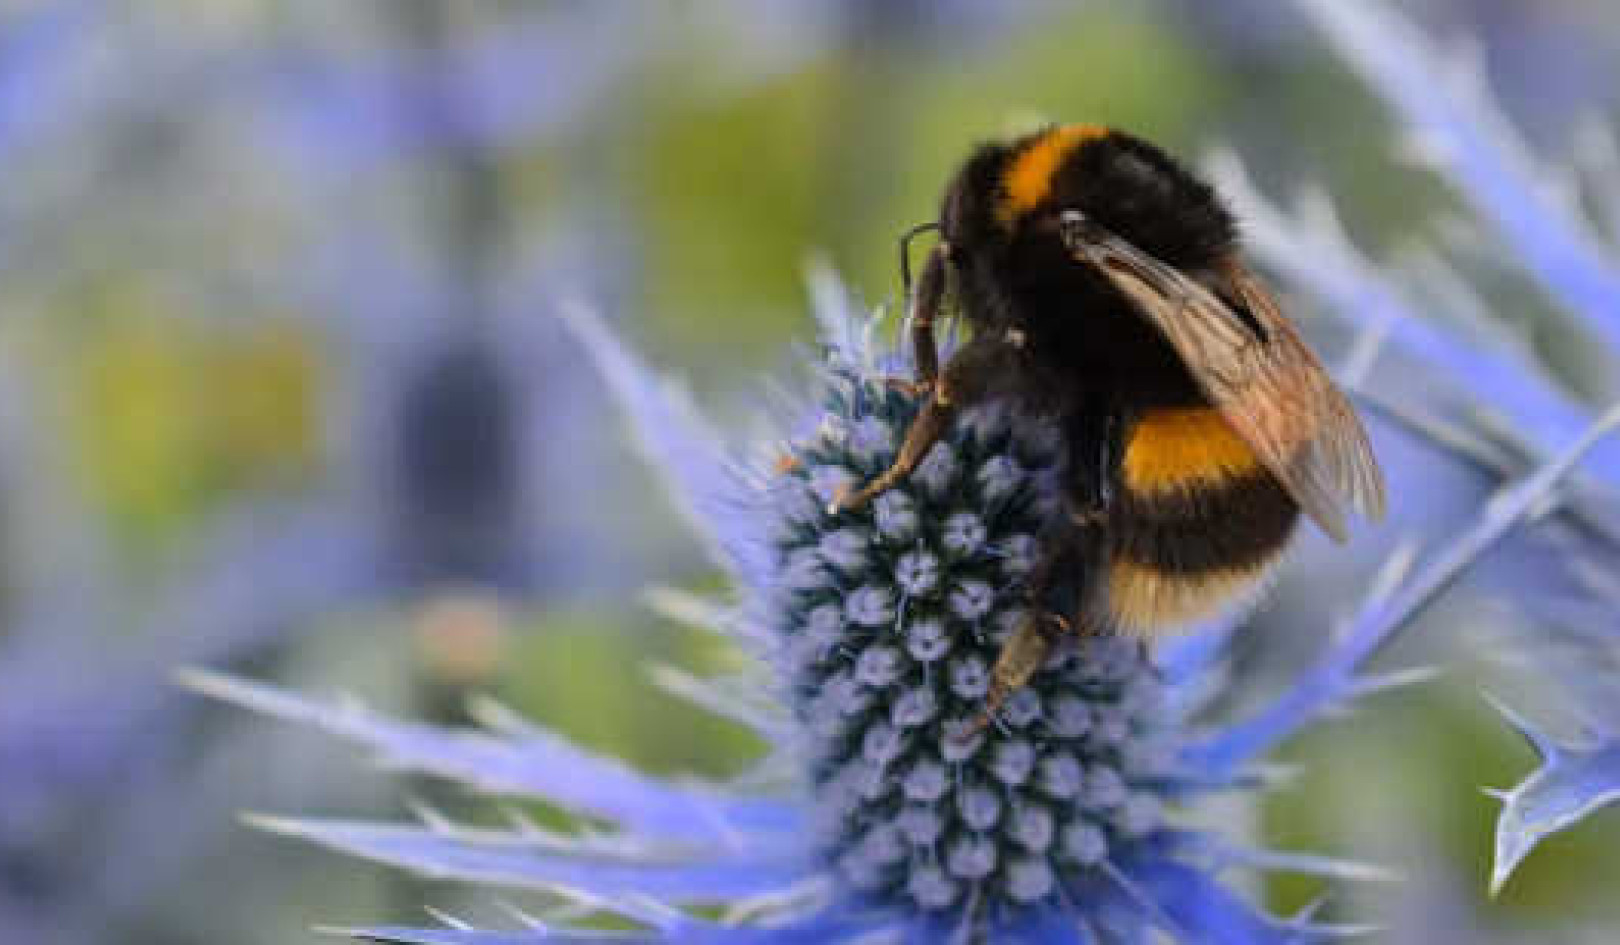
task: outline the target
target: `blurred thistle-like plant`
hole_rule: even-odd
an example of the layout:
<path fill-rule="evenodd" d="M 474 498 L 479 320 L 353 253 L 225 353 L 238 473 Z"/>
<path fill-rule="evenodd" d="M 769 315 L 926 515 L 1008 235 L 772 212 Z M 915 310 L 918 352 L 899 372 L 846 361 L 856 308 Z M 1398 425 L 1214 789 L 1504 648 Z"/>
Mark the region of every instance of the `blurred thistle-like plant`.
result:
<path fill-rule="evenodd" d="M 422 504 L 423 463 L 398 441 L 472 429 L 527 450 L 513 479 L 534 483 L 538 422 L 500 412 L 504 390 L 486 394 L 475 362 L 445 384 L 397 349 L 431 331 L 416 314 L 449 293 L 415 292 L 409 310 L 386 290 L 405 293 L 406 277 L 351 267 L 337 285 L 329 245 L 278 254 L 255 242 L 253 274 L 232 265 L 235 240 L 277 233 L 287 220 L 329 205 L 330 182 L 302 167 L 257 161 L 240 173 L 231 135 L 217 134 L 216 115 L 244 124 L 257 143 L 307 148 L 276 115 L 295 113 L 313 122 L 350 87 L 325 72 L 286 84 L 296 30 L 216 32 L 207 19 L 92 0 L 16 4 L 0 40 L 0 146 L 10 183 L 0 195 L 0 270 L 6 274 L 5 405 L 0 416 L 5 543 L 0 636 L 0 941 L 63 943 L 210 934 L 201 901 L 218 914 L 222 827 L 243 789 L 232 760 L 250 741 L 211 734 L 195 703 L 167 684 L 175 664 L 260 665 L 305 644 L 321 619 L 365 603 L 429 592 L 453 581 L 538 592 L 534 575 L 566 576 L 561 550 L 543 547 L 531 513 L 482 481 L 449 484 L 495 506 L 504 531 L 472 554 L 447 555 L 445 534 L 404 519 Z M 315 399 L 290 392 L 330 357 L 352 388 L 319 404 L 343 428 L 326 459 L 338 472 L 318 485 L 300 477 L 296 496 L 268 494 L 289 480 L 264 474 L 308 429 L 285 436 L 282 411 Z M 83 469 L 168 503 L 152 517 L 189 526 L 183 551 L 142 544 L 138 564 L 121 558 L 98 509 L 77 488 Z M 140 378 L 191 393 L 188 372 L 219 371 L 228 352 L 239 362 L 198 387 L 213 395 L 152 404 L 126 372 L 106 368 L 134 348 L 121 336 L 147 291 L 162 303 L 156 332 L 131 331 L 160 362 Z M 527 74 L 502 100 L 508 142 L 554 130 L 541 108 L 579 110 L 568 91 Z M 52 396 L 88 388 L 107 395 L 83 410 L 86 448 Z M 402 243 L 410 236 L 353 212 L 343 236 L 378 253 L 380 228 Z M 511 52 L 478 46 L 455 57 L 467 72 L 479 56 L 485 72 L 515 61 Z M 599 536 L 573 534 L 566 560 L 590 562 L 607 553 Z M 233 315 L 259 317 L 248 331 L 200 300 L 229 283 Z M 501 318 L 487 333 L 503 351 L 535 347 L 505 334 L 520 321 Z M 487 117 L 488 81 L 456 104 Z M 218 467 L 229 484 L 216 492 L 193 485 Z M 155 453 L 175 476 L 154 475 L 139 459 Z M 154 422 L 201 436 L 153 437 Z M 365 317 L 386 309 L 388 337 Z M 232 882 L 248 898 L 270 884 Z M 522 31 L 532 61 L 539 28 Z M 136 455 L 112 433 L 130 431 Z M 138 864 L 118 851 L 147 849 Z"/>
<path fill-rule="evenodd" d="M 1063 652 L 1010 706 L 1004 723 L 960 748 L 946 734 L 975 710 L 997 642 L 1018 609 L 1017 589 L 1048 491 L 1042 434 L 989 411 L 963 419 L 917 474 L 860 515 L 826 516 L 827 490 L 885 466 L 913 407 L 879 380 L 905 366 L 871 342 L 873 327 L 829 277 L 816 279 L 815 305 L 829 354 L 812 403 L 740 461 L 677 390 L 649 373 L 590 313 L 572 308 L 567 319 L 626 410 L 647 455 L 668 474 L 677 501 L 738 593 L 726 602 L 663 593 L 667 608 L 725 632 L 775 670 L 774 685 L 750 676 L 698 680 L 669 670 L 657 676 L 668 689 L 755 730 L 772 749 L 754 771 L 730 784 L 661 780 L 589 752 L 488 702 L 476 708 L 488 731 L 443 730 L 390 719 L 350 703 L 321 703 L 218 674 L 191 674 L 195 687 L 266 713 L 318 727 L 377 751 L 388 765 L 432 774 L 495 795 L 548 802 L 595 825 L 573 834 L 544 829 L 518 815 L 510 828 L 462 826 L 428 810 L 421 825 L 263 817 L 263 826 L 425 874 L 543 892 L 554 902 L 517 932 L 480 931 L 451 918 L 442 929 L 370 928 L 354 934 L 385 941 L 461 944 L 593 940 L 709 942 L 839 941 L 885 932 L 903 940 L 1134 941 L 1156 931 L 1191 942 L 1312 941 L 1354 929 L 1264 914 L 1227 885 L 1232 870 L 1295 871 L 1337 880 L 1377 877 L 1377 869 L 1309 854 L 1274 851 L 1184 823 L 1211 795 L 1248 792 L 1269 782 L 1261 761 L 1275 745 L 1362 696 L 1422 675 L 1364 668 L 1426 605 L 1514 529 L 1536 521 L 1538 538 L 1567 551 L 1580 607 L 1530 588 L 1524 609 L 1531 621 L 1566 624 L 1574 693 L 1612 693 L 1613 624 L 1595 625 L 1613 602 L 1620 450 L 1599 441 L 1620 415 L 1595 416 L 1487 306 L 1454 267 L 1428 259 L 1423 304 L 1452 323 L 1412 318 L 1411 287 L 1355 250 L 1327 212 L 1281 213 L 1255 191 L 1232 158 L 1212 165 L 1245 222 L 1251 246 L 1275 272 L 1347 317 L 1358 337 L 1343 375 L 1386 427 L 1393 426 L 1508 483 L 1472 523 L 1422 556 L 1398 554 L 1320 651 L 1269 703 L 1231 719 L 1209 697 L 1243 682 L 1223 657 L 1227 631 L 1215 626 L 1145 661 L 1132 649 L 1101 640 Z M 1554 202 L 1524 149 L 1481 92 L 1382 4 L 1300 0 L 1348 59 L 1391 99 L 1461 193 L 1506 239 L 1508 252 L 1604 351 L 1620 333 L 1613 255 L 1568 208 Z M 1613 703 L 1587 700 L 1594 735 L 1580 746 L 1551 739 L 1509 713 L 1543 756 L 1541 769 L 1503 799 L 1495 887 L 1539 840 L 1620 794 L 1620 740 L 1604 732 Z M 640 927 L 633 933 L 580 930 L 605 915 Z"/>
<path fill-rule="evenodd" d="M 1594 123 L 1584 129 L 1572 173 L 1546 167 L 1492 99 L 1476 49 L 1443 49 L 1384 2 L 1340 3 L 1330 0 L 1296 0 L 1337 51 L 1395 110 L 1405 134 L 1403 153 L 1436 170 L 1474 212 L 1484 227 L 1452 226 L 1448 235 L 1455 264 L 1425 256 L 1403 285 L 1362 258 L 1346 239 L 1325 199 L 1315 199 L 1296 215 L 1282 213 L 1258 195 L 1229 157 L 1217 161 L 1216 176 L 1234 198 L 1252 245 L 1273 268 L 1372 331 L 1350 380 L 1381 413 L 1496 476 L 1511 477 L 1543 459 L 1592 420 L 1593 410 L 1574 392 L 1583 386 L 1612 399 L 1620 371 L 1620 160 L 1611 129 Z M 1562 511 L 1540 530 L 1565 581 L 1513 595 L 1529 632 L 1519 639 L 1488 639 L 1485 650 L 1516 666 L 1523 687 L 1576 721 L 1583 731 L 1576 737 L 1555 737 L 1496 699 L 1491 701 L 1538 754 L 1539 767 L 1513 790 L 1487 790 L 1501 801 L 1490 887 L 1497 892 L 1538 842 L 1620 797 L 1620 632 L 1613 621 L 1620 590 L 1620 444 L 1600 443 L 1564 496 L 1541 511 Z M 1510 323 L 1519 313 L 1496 310 L 1459 270 L 1482 260 L 1490 276 L 1518 271 L 1531 278 L 1530 292 L 1556 305 L 1556 321 L 1584 360 L 1560 373 Z M 1418 403 L 1389 396 L 1388 374 L 1366 379 L 1374 350 L 1384 343 L 1445 394 Z M 1416 317 L 1408 300 L 1426 283 L 1425 312 L 1450 318 L 1450 325 Z M 1582 207 L 1596 208 L 1608 231 L 1594 226 Z"/>

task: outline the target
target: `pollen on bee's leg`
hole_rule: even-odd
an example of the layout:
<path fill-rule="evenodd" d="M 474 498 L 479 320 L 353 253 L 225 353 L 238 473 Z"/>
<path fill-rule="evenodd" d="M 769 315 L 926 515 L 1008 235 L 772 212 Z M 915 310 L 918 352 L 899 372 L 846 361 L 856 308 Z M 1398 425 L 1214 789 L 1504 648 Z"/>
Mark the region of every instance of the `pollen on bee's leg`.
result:
<path fill-rule="evenodd" d="M 912 398 L 919 398 L 927 395 L 932 392 L 934 384 L 930 381 L 920 380 L 913 380 L 896 377 L 883 378 L 882 383 L 887 389 L 895 391 Z"/>

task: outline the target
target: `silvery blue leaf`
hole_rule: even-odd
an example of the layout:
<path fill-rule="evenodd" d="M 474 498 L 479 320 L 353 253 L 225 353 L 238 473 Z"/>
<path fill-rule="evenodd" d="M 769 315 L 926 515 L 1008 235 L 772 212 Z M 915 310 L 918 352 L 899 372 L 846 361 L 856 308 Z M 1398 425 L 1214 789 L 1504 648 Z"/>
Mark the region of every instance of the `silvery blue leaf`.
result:
<path fill-rule="evenodd" d="M 730 464 L 721 439 L 698 412 L 685 389 L 650 373 L 617 339 L 598 315 L 581 305 L 571 303 L 563 308 L 564 322 L 587 351 L 618 402 L 649 462 L 667 476 L 673 502 L 708 546 L 715 562 L 746 580 L 760 573 L 765 540 L 756 516 L 747 513 L 751 501 Z"/>
<path fill-rule="evenodd" d="M 1539 757 L 1538 769 L 1513 789 L 1487 791 L 1503 803 L 1497 819 L 1494 862 L 1490 883 L 1493 896 L 1504 886 L 1519 865 L 1545 837 L 1572 827 L 1597 810 L 1620 799 L 1620 738 L 1605 736 L 1581 745 L 1561 744 L 1503 704 L 1492 700 L 1503 717 L 1526 738 Z"/>
<path fill-rule="evenodd" d="M 1489 220 L 1547 291 L 1583 318 L 1588 328 L 1608 345 L 1611 354 L 1620 353 L 1620 266 L 1568 200 L 1563 202 L 1525 144 L 1491 100 L 1477 62 L 1447 56 L 1384 0 L 1345 3 L 1334 0 L 1297 0 L 1302 8 L 1315 19 L 1346 60 L 1401 112 L 1417 145 L 1447 173 L 1479 214 Z"/>
<path fill-rule="evenodd" d="M 1364 688 L 1367 682 L 1358 676 L 1363 663 L 1410 623 L 1413 617 L 1489 549 L 1496 545 L 1541 505 L 1592 447 L 1620 425 L 1620 407 L 1615 407 L 1588 428 L 1580 438 L 1522 482 L 1504 491 L 1481 519 L 1431 555 L 1424 565 L 1386 594 L 1373 595 L 1321 658 L 1268 707 L 1191 751 L 1200 762 L 1228 772 L 1249 762 Z"/>
<path fill-rule="evenodd" d="M 403 945 L 651 945 L 655 943 L 678 942 L 684 945 L 815 945 L 883 941 L 882 936 L 873 936 L 873 927 L 853 921 L 814 918 L 772 927 L 729 926 L 689 921 L 655 932 L 621 932 L 535 929 L 521 932 L 499 932 L 464 929 L 418 929 L 402 928 L 338 929 L 330 930 L 362 940 Z"/>
<path fill-rule="evenodd" d="M 439 878 L 515 887 L 578 889 L 589 895 L 607 899 L 626 896 L 648 896 L 671 902 L 722 902 L 787 887 L 807 874 L 811 867 L 799 858 L 776 859 L 711 850 L 683 857 L 678 849 L 637 851 L 642 859 L 612 855 L 606 844 L 582 844 L 583 848 L 547 836 L 531 837 L 519 832 L 458 830 L 436 826 L 418 827 L 360 822 L 255 818 L 256 825 L 276 833 L 298 837 L 353 854 Z"/>
<path fill-rule="evenodd" d="M 1134 895 L 1150 896 L 1160 911 L 1156 924 L 1180 943 L 1214 945 L 1298 945 L 1365 936 L 1369 930 L 1360 926 L 1339 926 L 1313 923 L 1307 915 L 1295 920 L 1277 920 L 1244 901 L 1230 889 L 1215 881 L 1208 873 L 1171 861 L 1157 861 L 1134 866 L 1127 864 L 1122 871 Z"/>
<path fill-rule="evenodd" d="M 320 728 L 378 751 L 383 764 L 460 781 L 488 793 L 537 797 L 564 808 L 610 819 L 628 829 L 667 838 L 720 839 L 737 829 L 791 829 L 795 817 L 779 805 L 762 800 L 744 802 L 694 786 L 680 787 L 638 773 L 619 761 L 592 754 L 543 729 L 530 726 L 508 738 L 477 731 L 452 731 L 392 721 L 357 705 L 324 705 L 262 685 L 217 674 L 193 671 L 184 675 L 185 683 L 202 692 L 272 716 Z"/>

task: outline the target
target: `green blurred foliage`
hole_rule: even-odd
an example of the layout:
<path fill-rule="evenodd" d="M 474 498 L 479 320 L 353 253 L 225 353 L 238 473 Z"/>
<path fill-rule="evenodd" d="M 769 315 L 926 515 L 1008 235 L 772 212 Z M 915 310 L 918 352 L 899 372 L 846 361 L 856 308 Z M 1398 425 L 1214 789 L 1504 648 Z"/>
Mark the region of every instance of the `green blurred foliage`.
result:
<path fill-rule="evenodd" d="M 200 522 L 203 514 L 242 494 L 309 485 L 316 471 L 326 367 L 316 338 L 289 322 L 269 321 L 225 325 L 172 315 L 137 285 L 107 288 L 79 311 L 85 319 L 56 340 L 52 382 L 63 390 L 64 419 L 76 482 L 128 547 L 144 554 Z"/>
<path fill-rule="evenodd" d="M 884 48 L 860 44 L 738 94 L 692 99 L 681 95 L 680 75 L 652 74 L 637 115 L 614 143 L 626 156 L 608 155 L 608 166 L 622 167 L 626 199 L 647 217 L 642 238 L 648 269 L 637 310 L 649 340 L 677 364 L 724 363 L 732 374 L 773 362 L 786 338 L 804 334 L 803 270 L 808 254 L 827 251 L 846 278 L 873 302 L 891 301 L 897 289 L 896 238 L 904 228 L 933 214 L 950 173 L 977 142 L 1050 121 L 1086 120 L 1119 124 L 1184 150 L 1210 129 L 1221 82 L 1186 38 L 1140 11 L 1119 6 L 1079 7 L 1046 28 L 1022 31 L 1006 43 L 939 56 L 923 56 L 897 38 Z"/>
<path fill-rule="evenodd" d="M 515 637 L 494 692 L 525 716 L 542 720 L 582 744 L 611 755 L 635 758 L 645 769 L 666 774 L 734 775 L 763 748 L 757 737 L 655 687 L 648 672 L 662 663 L 702 674 L 737 669 L 736 656 L 712 633 L 651 620 L 646 615 L 565 612 L 540 614 Z"/>

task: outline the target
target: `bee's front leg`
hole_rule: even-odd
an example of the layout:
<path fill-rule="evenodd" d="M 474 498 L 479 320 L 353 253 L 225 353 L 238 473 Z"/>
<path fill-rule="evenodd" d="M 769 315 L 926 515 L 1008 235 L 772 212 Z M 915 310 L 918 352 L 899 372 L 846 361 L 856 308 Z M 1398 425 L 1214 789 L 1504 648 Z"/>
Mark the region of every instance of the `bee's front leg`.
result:
<path fill-rule="evenodd" d="M 939 376 L 939 353 L 934 328 L 941 309 L 947 283 L 947 264 L 949 247 L 941 242 L 930 251 L 921 274 L 912 314 L 911 337 L 918 383 L 928 389 L 934 385 Z"/>
<path fill-rule="evenodd" d="M 947 283 L 948 246 L 939 243 L 930 251 L 922 271 L 916 294 L 909 302 L 913 306 L 910 315 L 910 336 L 916 375 L 914 379 L 888 378 L 883 381 L 886 386 L 912 396 L 923 396 L 931 393 L 938 380 L 940 367 L 937 341 L 934 330 L 942 305 Z"/>

